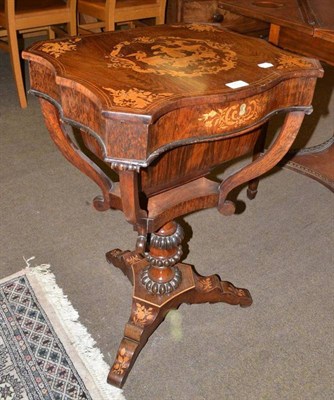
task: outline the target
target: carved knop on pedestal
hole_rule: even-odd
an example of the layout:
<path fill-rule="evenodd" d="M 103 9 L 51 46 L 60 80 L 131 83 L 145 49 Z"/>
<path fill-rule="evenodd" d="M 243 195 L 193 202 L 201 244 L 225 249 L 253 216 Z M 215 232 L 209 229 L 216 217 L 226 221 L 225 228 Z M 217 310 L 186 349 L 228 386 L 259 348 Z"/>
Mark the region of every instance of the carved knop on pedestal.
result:
<path fill-rule="evenodd" d="M 167 282 L 163 282 L 155 281 L 151 276 L 150 266 L 143 271 L 141 282 L 145 287 L 148 292 L 161 295 L 170 293 L 177 288 L 180 284 L 182 279 L 182 275 L 180 271 L 177 267 L 172 267 L 170 272 L 171 278 Z M 165 271 L 160 271 L 163 272 Z"/>
<path fill-rule="evenodd" d="M 176 226 L 175 230 L 176 231 L 168 236 L 166 236 L 158 233 L 156 234 L 152 234 L 151 237 L 150 243 L 152 247 L 155 247 L 161 249 L 169 249 L 174 248 L 181 244 L 182 241 L 184 237 L 184 233 L 182 227 L 178 224 L 174 222 L 172 226 Z"/>
<path fill-rule="evenodd" d="M 180 285 L 182 279 L 182 275 L 178 267 L 174 265 L 180 261 L 182 254 L 182 249 L 180 244 L 184 236 L 181 226 L 173 221 L 167 224 L 158 231 L 159 232 L 151 234 L 150 247 L 150 251 L 144 255 L 150 265 L 142 271 L 141 282 L 145 287 L 148 292 L 161 295 L 170 293 Z"/>

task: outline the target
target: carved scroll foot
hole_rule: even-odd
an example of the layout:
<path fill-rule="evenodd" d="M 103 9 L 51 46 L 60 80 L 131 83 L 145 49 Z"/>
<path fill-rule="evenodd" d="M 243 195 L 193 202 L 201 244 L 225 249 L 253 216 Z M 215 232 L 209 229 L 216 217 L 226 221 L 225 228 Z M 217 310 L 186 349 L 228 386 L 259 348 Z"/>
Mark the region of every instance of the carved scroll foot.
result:
<path fill-rule="evenodd" d="M 143 259 L 142 255 L 134 251 L 128 251 L 130 250 L 123 251 L 119 249 L 115 249 L 106 253 L 106 258 L 108 262 L 118 268 L 123 272 L 125 276 L 127 276 L 131 283 L 133 284 L 133 279 L 132 268 L 131 268 L 133 264 Z"/>
<path fill-rule="evenodd" d="M 232 283 L 225 281 L 221 281 L 217 275 L 207 276 L 200 276 L 194 273 L 195 287 L 191 303 L 203 303 L 207 302 L 211 303 L 222 302 L 227 303 L 231 305 L 239 305 L 242 307 L 249 307 L 252 303 L 252 298 L 249 291 L 247 289 L 235 287 Z"/>

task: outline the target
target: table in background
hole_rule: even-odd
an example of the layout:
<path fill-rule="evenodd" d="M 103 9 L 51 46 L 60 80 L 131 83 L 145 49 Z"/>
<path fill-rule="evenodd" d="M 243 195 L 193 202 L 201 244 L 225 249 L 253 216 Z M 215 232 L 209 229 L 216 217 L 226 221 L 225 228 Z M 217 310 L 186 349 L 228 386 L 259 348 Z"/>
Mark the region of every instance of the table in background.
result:
<path fill-rule="evenodd" d="M 329 64 L 334 66 L 334 5 L 332 0 L 257 0 L 253 1 L 245 0 L 219 0 L 219 4 L 222 9 L 250 18 L 255 18 L 264 22 L 270 23 L 269 41 L 278 46 L 305 55 L 315 57 Z M 324 143 L 307 149 L 300 150 L 293 158 L 289 157 L 284 165 L 289 168 L 315 179 L 334 192 L 334 135 Z"/>
<path fill-rule="evenodd" d="M 175 23 L 215 23 L 224 28 L 240 33 L 257 37 L 266 36 L 269 30 L 269 24 L 255 18 L 251 18 L 219 8 L 219 0 L 167 0 L 166 23 L 170 24 Z"/>

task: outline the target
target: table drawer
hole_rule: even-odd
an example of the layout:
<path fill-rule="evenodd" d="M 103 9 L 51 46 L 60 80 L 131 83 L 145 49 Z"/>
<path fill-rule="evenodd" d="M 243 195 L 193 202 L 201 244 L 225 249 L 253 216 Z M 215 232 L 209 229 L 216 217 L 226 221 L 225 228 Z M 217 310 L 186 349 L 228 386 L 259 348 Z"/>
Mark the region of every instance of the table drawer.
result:
<path fill-rule="evenodd" d="M 292 80 L 282 82 L 262 93 L 226 103 L 217 101 L 214 103 L 208 99 L 208 103 L 204 105 L 180 108 L 164 115 L 150 128 L 148 148 L 148 154 L 155 154 L 162 153 L 168 149 L 188 144 L 215 140 L 229 136 L 238 135 L 255 128 L 265 122 L 274 113 L 292 108 L 297 104 L 302 104 L 309 107 L 309 100 L 303 97 L 306 92 L 307 86 L 315 83 L 310 79 L 290 79 Z M 293 96 L 287 96 L 288 89 L 295 94 Z"/>

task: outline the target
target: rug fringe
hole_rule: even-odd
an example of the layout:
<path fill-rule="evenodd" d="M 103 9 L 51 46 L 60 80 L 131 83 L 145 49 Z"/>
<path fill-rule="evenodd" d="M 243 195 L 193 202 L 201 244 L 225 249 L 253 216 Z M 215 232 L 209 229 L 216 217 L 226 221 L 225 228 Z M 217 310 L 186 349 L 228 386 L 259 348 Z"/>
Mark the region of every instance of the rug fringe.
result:
<path fill-rule="evenodd" d="M 42 289 L 63 325 L 74 347 L 83 361 L 85 365 L 90 365 L 89 372 L 97 384 L 101 393 L 106 399 L 125 400 L 121 390 L 107 384 L 106 377 L 109 371 L 109 367 L 103 358 L 101 351 L 96 347 L 96 343 L 87 330 L 88 329 L 79 322 L 79 314 L 73 307 L 67 296 L 64 294 L 62 289 L 57 285 L 55 275 L 50 270 L 50 264 L 43 264 L 36 266 L 31 266 L 30 263 L 35 257 L 32 257 L 27 260 L 25 259 L 27 265 L 26 268 L 27 277 L 31 276 L 35 277 L 42 287 Z"/>

